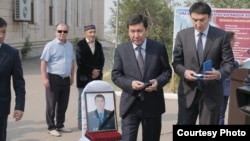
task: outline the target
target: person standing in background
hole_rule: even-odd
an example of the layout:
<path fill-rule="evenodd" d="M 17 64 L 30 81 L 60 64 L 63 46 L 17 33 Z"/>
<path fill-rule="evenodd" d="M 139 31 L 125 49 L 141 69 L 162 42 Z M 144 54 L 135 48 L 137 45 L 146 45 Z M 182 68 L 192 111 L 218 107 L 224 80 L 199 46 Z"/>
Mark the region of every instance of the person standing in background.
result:
<path fill-rule="evenodd" d="M 180 78 L 178 88 L 178 114 L 177 125 L 195 125 L 198 117 L 199 117 L 199 124 L 204 125 L 212 125 L 210 124 L 218 125 L 221 105 L 223 96 L 223 80 L 229 76 L 233 70 L 234 58 L 229 38 L 225 31 L 208 24 L 211 18 L 211 8 L 206 2 L 194 2 L 189 10 L 190 17 L 192 21 L 193 27 L 184 29 L 178 32 L 176 38 L 173 53 L 173 62 L 172 64 L 175 72 Z M 208 60 L 212 60 L 212 71 L 203 72 L 203 62 Z M 202 79 L 196 77 L 198 74 L 204 74 Z"/>
<path fill-rule="evenodd" d="M 75 56 L 72 44 L 67 40 L 68 30 L 68 26 L 64 23 L 60 23 L 56 25 L 55 34 L 56 38 L 45 45 L 44 49 L 40 58 L 41 62 L 41 67 L 42 81 L 44 86 L 46 90 L 46 120 L 48 127 L 48 133 L 53 136 L 62 136 L 58 131 L 65 132 L 72 132 L 72 130 L 64 127 L 65 117 L 66 110 L 67 110 L 70 92 L 70 87 L 74 81 L 74 74 Z"/>
<path fill-rule="evenodd" d="M 84 36 L 85 36 L 82 40 L 77 43 L 76 53 L 77 73 L 76 77 L 77 81 L 77 86 L 79 94 L 78 99 L 78 127 L 81 131 L 82 127 L 81 98 L 83 90 L 87 84 L 93 80 L 102 80 L 103 76 L 103 70 L 105 59 L 103 51 L 102 45 L 96 38 L 96 29 L 95 25 L 92 24 L 84 26 Z"/>
<path fill-rule="evenodd" d="M 223 82 L 223 100 L 222 102 L 220 114 L 219 125 L 224 125 L 225 123 L 225 113 L 227 109 L 228 101 L 230 94 L 230 88 L 231 84 L 230 77 L 226 78 Z M 234 47 L 235 39 L 235 33 L 232 31 L 227 31 L 227 33 L 230 39 L 230 43 L 232 48 Z M 235 60 L 234 63 L 234 68 L 236 69 L 243 65 L 244 63 L 244 62 L 239 60 Z"/>
<path fill-rule="evenodd" d="M 148 34 L 148 23 L 147 18 L 143 15 L 133 15 L 128 18 L 127 24 L 128 34 L 130 38 L 130 41 L 123 44 L 115 49 L 114 64 L 112 71 L 112 80 L 122 91 L 120 102 L 120 111 L 122 135 L 122 141 L 136 141 L 137 139 L 138 129 L 141 122 L 142 127 L 142 135 L 143 141 L 159 141 L 161 132 L 162 122 L 161 116 L 165 111 L 165 104 L 163 88 L 170 80 L 172 75 L 172 70 L 170 66 L 166 48 L 164 44 L 146 37 Z"/>
<path fill-rule="evenodd" d="M 16 121 L 18 121 L 22 119 L 25 106 L 25 93 L 26 95 L 25 86 L 25 81 L 23 77 L 23 72 L 22 65 L 18 50 L 5 43 L 4 42 L 7 30 L 7 23 L 4 19 L 0 17 L 0 141 L 6 141 L 8 116 L 10 114 L 11 102 L 11 78 L 12 80 L 13 86 L 15 94 L 15 103 L 13 117 Z"/>

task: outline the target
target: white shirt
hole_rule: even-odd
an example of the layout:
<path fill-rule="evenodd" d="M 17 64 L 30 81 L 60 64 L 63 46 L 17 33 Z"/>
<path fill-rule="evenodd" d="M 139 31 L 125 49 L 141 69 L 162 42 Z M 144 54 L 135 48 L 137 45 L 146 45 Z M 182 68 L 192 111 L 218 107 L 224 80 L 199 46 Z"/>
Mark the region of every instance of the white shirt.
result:
<path fill-rule="evenodd" d="M 208 32 L 209 28 L 209 24 L 206 29 L 201 33 L 203 33 L 202 38 L 203 48 L 204 50 L 205 45 Z M 200 32 L 199 34 L 199 32 L 195 30 L 195 34 L 194 32 L 195 36 L 196 44 L 197 45 Z"/>
<path fill-rule="evenodd" d="M 86 40 L 91 50 L 92 54 L 94 54 L 95 50 L 95 41 L 91 43 L 86 37 Z"/>

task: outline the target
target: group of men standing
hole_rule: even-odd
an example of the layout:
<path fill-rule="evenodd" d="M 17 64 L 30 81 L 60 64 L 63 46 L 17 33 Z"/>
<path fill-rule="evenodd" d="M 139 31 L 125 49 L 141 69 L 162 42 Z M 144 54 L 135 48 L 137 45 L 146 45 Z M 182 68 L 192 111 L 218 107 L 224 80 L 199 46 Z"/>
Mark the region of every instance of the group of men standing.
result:
<path fill-rule="evenodd" d="M 195 2 L 189 9 L 191 19 L 193 27 L 184 29 L 177 34 L 173 52 L 173 60 L 172 65 L 175 72 L 180 78 L 178 89 L 178 112 L 177 125 L 195 125 L 199 116 L 199 124 L 205 124 L 207 125 L 219 123 L 220 107 L 222 102 L 223 94 L 222 80 L 228 77 L 234 68 L 234 58 L 229 38 L 225 31 L 216 27 L 209 25 L 211 17 L 211 8 L 206 2 Z M 130 16 L 127 21 L 128 34 L 130 41 L 122 44 L 115 49 L 114 60 L 114 65 L 112 69 L 112 80 L 122 91 L 119 110 L 121 119 L 122 141 L 136 141 L 140 123 L 142 126 L 142 135 L 143 141 L 159 141 L 161 132 L 162 122 L 162 115 L 165 111 L 165 104 L 163 88 L 170 80 L 172 76 L 172 69 L 170 65 L 168 53 L 164 44 L 148 38 L 148 24 L 147 17 L 139 14 Z M 61 136 L 61 132 L 71 132 L 72 130 L 64 127 L 65 117 L 69 99 L 70 87 L 74 81 L 74 72 L 75 68 L 74 63 L 76 60 L 77 68 L 76 82 L 79 91 L 78 108 L 78 126 L 81 130 L 81 95 L 84 88 L 90 81 L 102 79 L 103 69 L 105 60 L 101 44 L 97 41 L 95 36 L 96 28 L 94 25 L 88 25 L 84 27 L 85 38 L 78 42 L 75 54 L 72 44 L 66 38 L 70 28 L 64 23 L 60 23 L 56 25 L 55 33 L 56 38 L 45 45 L 41 58 L 41 69 L 43 84 L 46 90 L 46 120 L 48 127 L 48 133 L 54 136 Z M 16 50 L 3 43 L 2 35 L 5 35 L 7 24 L 3 24 L 3 19 L 0 19 L 0 52 L 0 77 L 9 80 L 12 74 L 17 97 L 14 116 L 17 121 L 21 119 L 24 108 L 25 93 L 24 82 L 20 60 Z M 9 108 L 3 112 L 1 107 L 0 114 L 0 137 L 1 141 L 5 141 L 7 124 L 7 117 L 9 113 Z M 2 101 L 7 97 L 6 106 L 10 103 L 9 81 L 4 82 L 0 79 L 0 105 L 4 105 Z M 212 71 L 202 72 L 203 61 L 212 60 Z M 202 80 L 194 76 L 198 74 L 203 74 Z"/>

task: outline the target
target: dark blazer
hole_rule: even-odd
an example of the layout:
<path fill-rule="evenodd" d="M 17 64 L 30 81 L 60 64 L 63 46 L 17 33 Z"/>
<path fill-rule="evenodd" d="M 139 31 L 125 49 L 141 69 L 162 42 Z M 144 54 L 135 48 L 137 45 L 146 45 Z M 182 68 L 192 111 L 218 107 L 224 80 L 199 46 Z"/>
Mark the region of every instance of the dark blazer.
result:
<path fill-rule="evenodd" d="M 123 44 L 117 48 L 116 47 L 114 58 L 114 64 L 112 72 L 112 79 L 115 84 L 122 89 L 122 92 L 120 102 L 120 117 L 124 117 L 131 106 L 135 100 L 139 92 L 132 89 L 131 85 L 133 80 L 139 80 L 143 82 L 148 82 L 152 79 L 156 79 L 158 82 L 158 86 L 157 90 L 150 93 L 144 92 L 143 113 L 145 117 L 149 117 L 158 116 L 165 112 L 165 105 L 163 88 L 169 81 L 171 77 L 172 71 L 170 66 L 166 49 L 164 44 L 147 38 L 146 47 L 146 51 L 144 73 L 142 77 L 139 67 L 137 63 L 136 56 L 133 47 L 132 42 L 128 42 Z"/>
<path fill-rule="evenodd" d="M 114 111 L 106 110 L 105 108 L 104 113 L 104 117 L 103 115 L 104 120 L 102 125 L 100 122 L 99 117 L 97 110 L 92 111 L 87 114 L 88 120 L 88 124 L 87 122 L 88 127 L 88 131 L 92 131 L 109 130 L 117 130 L 115 124 L 115 119 L 114 115 L 115 117 Z"/>
<path fill-rule="evenodd" d="M 204 50 L 204 56 L 203 61 L 211 59 L 212 61 L 212 67 L 220 72 L 221 76 L 220 80 L 205 81 L 201 81 L 200 85 L 202 92 L 202 96 L 209 109 L 211 110 L 219 106 L 222 100 L 223 94 L 223 88 L 222 83 L 224 79 L 228 77 L 233 70 L 234 66 L 234 60 L 233 53 L 230 46 L 230 41 L 225 31 L 215 27 L 211 26 L 210 25 L 208 33 Z M 195 32 L 193 27 L 180 31 L 177 35 L 173 53 L 174 60 L 172 64 L 176 74 L 180 77 L 179 85 L 178 90 L 178 97 L 180 106 L 188 107 L 192 104 L 195 94 L 197 90 L 197 85 L 198 81 L 189 81 L 184 78 L 184 73 L 186 69 L 192 70 L 198 73 L 202 72 L 202 65 L 200 66 L 198 62 L 194 32 Z"/>
<path fill-rule="evenodd" d="M 0 116 L 5 116 L 9 114 L 10 113 L 11 101 L 11 77 L 12 79 L 13 87 L 14 89 L 16 98 L 15 99 L 15 105 L 14 109 L 24 111 L 25 101 L 25 81 L 23 77 L 23 72 L 21 64 L 21 61 L 18 50 L 4 43 L 3 43 L 0 49 Z"/>
<path fill-rule="evenodd" d="M 91 50 L 85 38 L 78 42 L 76 50 L 76 62 L 78 67 L 77 70 L 76 81 L 77 79 L 77 88 L 84 88 L 90 81 L 95 80 L 102 80 L 103 74 L 102 76 L 105 59 L 101 43 L 99 43 L 96 39 L 95 44 L 95 51 L 93 55 L 91 51 Z M 93 69 L 99 69 L 101 74 L 98 78 L 94 79 L 91 77 Z"/>

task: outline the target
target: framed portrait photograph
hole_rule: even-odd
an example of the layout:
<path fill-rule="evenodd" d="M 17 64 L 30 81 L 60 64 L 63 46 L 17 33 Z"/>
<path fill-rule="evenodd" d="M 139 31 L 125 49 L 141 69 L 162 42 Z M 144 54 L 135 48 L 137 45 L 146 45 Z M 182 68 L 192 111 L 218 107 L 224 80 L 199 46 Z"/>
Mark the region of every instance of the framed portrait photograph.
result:
<path fill-rule="evenodd" d="M 96 132 L 111 131 L 118 130 L 117 123 L 117 119 L 115 101 L 115 95 L 114 91 L 106 91 L 100 92 L 102 91 L 97 91 L 95 92 L 86 92 L 84 93 L 85 97 L 86 110 L 87 127 L 87 131 L 90 132 Z"/>

